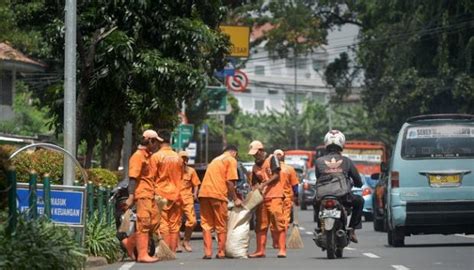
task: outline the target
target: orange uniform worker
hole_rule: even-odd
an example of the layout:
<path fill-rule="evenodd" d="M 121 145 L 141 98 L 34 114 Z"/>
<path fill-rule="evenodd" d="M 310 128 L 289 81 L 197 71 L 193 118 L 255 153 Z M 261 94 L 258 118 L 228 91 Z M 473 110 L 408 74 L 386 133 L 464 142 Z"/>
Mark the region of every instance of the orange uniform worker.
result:
<path fill-rule="evenodd" d="M 281 166 L 282 164 L 282 169 L 280 175 L 283 179 L 284 185 L 284 191 L 283 189 L 284 194 L 283 211 L 286 217 L 286 226 L 288 230 L 288 228 L 291 218 L 291 214 L 293 203 L 298 204 L 298 186 L 299 182 L 298 177 L 296 171 L 292 166 L 285 163 L 284 160 L 284 153 L 281 149 L 274 150 L 274 155 L 279 159 Z"/>
<path fill-rule="evenodd" d="M 273 154 L 266 158 L 266 153 L 263 144 L 259 141 L 253 141 L 250 145 L 249 155 L 255 156 L 255 164 L 252 170 L 254 187 L 263 190 L 264 202 L 257 207 L 256 215 L 257 219 L 256 230 L 257 249 L 255 253 L 249 255 L 250 258 L 256 258 L 265 257 L 266 242 L 267 238 L 267 233 L 270 223 L 275 230 L 278 237 L 278 246 L 279 250 L 277 258 L 286 258 L 286 226 L 285 217 L 283 211 L 283 183 L 280 177 L 281 166 L 279 161 Z"/>
<path fill-rule="evenodd" d="M 238 180 L 237 161 L 238 150 L 235 146 L 229 145 L 224 150 L 223 154 L 213 159 L 208 166 L 203 180 L 201 186 L 199 194 L 201 219 L 201 226 L 203 230 L 204 259 L 212 259 L 212 231 L 216 230 L 218 239 L 218 252 L 215 258 L 225 258 L 225 246 L 227 231 L 227 226 L 228 208 L 227 210 L 228 196 L 232 200 L 236 206 L 240 206 L 242 202 L 237 197 L 235 191 L 235 185 L 233 181 Z"/>
<path fill-rule="evenodd" d="M 168 200 L 168 204 L 163 209 L 161 216 L 161 221 L 159 229 L 161 236 L 172 251 L 175 252 L 178 244 L 179 232 L 181 221 L 181 210 L 182 200 L 180 195 L 182 175 L 182 161 L 178 154 L 172 150 L 170 143 L 171 133 L 167 130 L 160 130 L 158 133 L 163 140 L 160 146 L 159 151 L 152 155 L 150 162 L 150 173 L 154 176 L 155 184 L 155 193 Z"/>
<path fill-rule="evenodd" d="M 159 259 L 148 256 L 148 246 L 149 238 L 151 233 L 158 233 L 158 209 L 156 203 L 154 203 L 154 181 L 148 177 L 149 171 L 149 161 L 151 156 L 158 148 L 159 142 L 163 141 L 154 130 L 146 130 L 143 134 L 140 144 L 136 152 L 131 156 L 129 164 L 129 184 L 128 189 L 129 193 L 129 197 L 126 202 L 127 208 L 130 208 L 134 203 L 136 204 L 137 218 L 136 233 L 121 241 L 126 249 L 130 258 L 134 259 L 134 250 L 136 245 L 138 253 L 137 262 L 155 262 Z"/>
<path fill-rule="evenodd" d="M 181 190 L 181 197 L 183 201 L 182 210 L 186 218 L 184 240 L 182 244 L 183 248 L 188 252 L 192 252 L 192 249 L 190 243 L 191 236 L 194 229 L 197 224 L 196 216 L 194 206 L 194 201 L 198 199 L 198 188 L 201 182 L 195 170 L 191 167 L 187 166 L 188 160 L 188 155 L 186 151 L 180 151 L 179 154 L 183 162 L 183 174 Z"/>

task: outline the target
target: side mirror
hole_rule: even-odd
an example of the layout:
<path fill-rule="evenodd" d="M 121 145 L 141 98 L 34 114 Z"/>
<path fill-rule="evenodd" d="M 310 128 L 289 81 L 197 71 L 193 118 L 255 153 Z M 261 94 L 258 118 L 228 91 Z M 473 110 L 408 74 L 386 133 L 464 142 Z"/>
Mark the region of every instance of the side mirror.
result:
<path fill-rule="evenodd" d="M 383 161 L 380 165 L 381 172 L 384 173 L 384 174 L 388 172 L 388 167 L 386 163 L 384 162 Z"/>
<path fill-rule="evenodd" d="M 380 178 L 380 173 L 375 173 L 370 176 L 372 180 L 379 180 Z"/>

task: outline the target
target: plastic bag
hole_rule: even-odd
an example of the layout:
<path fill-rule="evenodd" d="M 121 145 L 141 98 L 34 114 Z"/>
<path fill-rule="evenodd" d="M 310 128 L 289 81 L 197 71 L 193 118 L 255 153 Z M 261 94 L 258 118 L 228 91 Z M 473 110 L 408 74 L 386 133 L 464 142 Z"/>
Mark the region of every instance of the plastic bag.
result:
<path fill-rule="evenodd" d="M 250 238 L 250 226 L 251 212 L 244 208 L 240 207 L 236 207 L 229 211 L 228 218 L 227 238 L 225 251 L 226 257 L 235 258 L 247 258 Z"/>

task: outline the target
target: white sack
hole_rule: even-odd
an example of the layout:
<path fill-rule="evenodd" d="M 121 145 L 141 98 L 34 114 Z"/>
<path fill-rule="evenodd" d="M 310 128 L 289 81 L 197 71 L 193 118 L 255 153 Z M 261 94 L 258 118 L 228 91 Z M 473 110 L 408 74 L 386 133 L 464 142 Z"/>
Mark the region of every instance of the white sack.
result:
<path fill-rule="evenodd" d="M 247 258 L 250 236 L 250 226 L 251 212 L 245 208 L 239 207 L 234 207 L 228 214 L 228 227 L 226 244 L 225 253 L 227 257 L 234 258 Z"/>

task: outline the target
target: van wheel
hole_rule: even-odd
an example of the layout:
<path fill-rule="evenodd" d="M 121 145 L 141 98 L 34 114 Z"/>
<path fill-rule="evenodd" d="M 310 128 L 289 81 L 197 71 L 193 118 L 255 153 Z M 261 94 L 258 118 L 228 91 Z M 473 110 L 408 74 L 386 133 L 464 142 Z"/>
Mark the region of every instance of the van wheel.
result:
<path fill-rule="evenodd" d="M 396 247 L 400 247 L 404 246 L 405 235 L 404 232 L 403 228 L 395 228 L 392 230 L 389 229 L 387 234 L 388 236 L 388 241 L 389 245 Z"/>

